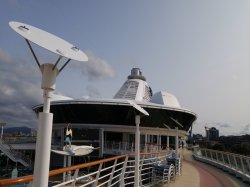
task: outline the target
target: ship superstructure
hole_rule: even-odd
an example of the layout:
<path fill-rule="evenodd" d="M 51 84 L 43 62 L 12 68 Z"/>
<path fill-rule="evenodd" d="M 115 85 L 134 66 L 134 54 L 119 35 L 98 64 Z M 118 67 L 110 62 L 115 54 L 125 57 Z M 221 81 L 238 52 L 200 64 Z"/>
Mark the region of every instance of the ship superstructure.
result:
<path fill-rule="evenodd" d="M 153 93 L 144 76 L 139 68 L 133 68 L 126 81 L 115 95 L 113 99 L 92 99 L 70 100 L 59 100 L 51 103 L 51 111 L 54 115 L 53 123 L 53 135 L 52 140 L 53 146 L 62 147 L 64 142 L 64 135 L 66 124 L 70 123 L 74 132 L 73 143 L 77 145 L 88 145 L 92 144 L 95 147 L 100 147 L 96 154 L 101 157 L 105 154 L 120 154 L 133 151 L 135 131 L 135 123 L 134 119 L 135 113 L 133 107 L 129 104 L 128 99 L 142 107 L 149 113 L 149 117 L 142 117 L 140 122 L 141 142 L 142 150 L 147 151 L 153 148 L 157 150 L 166 149 L 174 145 L 177 131 L 180 139 L 184 139 L 190 127 L 196 118 L 196 114 L 186 109 L 181 108 L 180 104 L 175 96 L 164 91 Z M 42 105 L 34 107 L 34 111 L 37 113 L 42 110 Z"/>

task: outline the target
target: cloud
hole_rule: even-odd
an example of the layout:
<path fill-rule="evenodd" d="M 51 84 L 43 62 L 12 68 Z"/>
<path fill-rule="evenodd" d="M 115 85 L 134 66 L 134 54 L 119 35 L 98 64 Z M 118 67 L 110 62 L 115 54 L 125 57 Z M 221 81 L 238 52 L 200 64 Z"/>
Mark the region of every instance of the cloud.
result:
<path fill-rule="evenodd" d="M 0 96 L 0 122 L 4 122 L 7 123 L 7 127 L 14 126 L 28 126 L 34 128 L 37 124 L 37 119 L 34 112 L 32 111 L 32 107 L 43 102 L 42 99 L 41 81 L 41 77 L 40 72 L 35 64 L 30 63 L 21 58 L 16 58 L 11 56 L 5 51 L 0 48 Z M 98 80 L 115 76 L 114 75 L 114 72 L 111 66 L 104 60 L 96 56 L 90 52 L 86 52 L 90 60 L 86 63 L 72 63 L 75 68 L 80 68 L 90 81 Z M 94 86 L 89 85 L 85 87 L 89 98 L 90 97 L 95 98 L 100 98 L 101 96 L 100 92 Z"/>
<path fill-rule="evenodd" d="M 241 133 L 242 134 L 249 134 L 250 132 L 250 124 L 246 124 L 248 125 L 245 125 Z"/>
<path fill-rule="evenodd" d="M 32 66 L 30 63 L 26 62 L 20 58 L 16 59 L 12 57 L 6 52 L 0 49 L 0 93 L 0 122 L 4 122 L 7 123 L 7 127 L 14 126 L 24 126 L 35 127 L 37 120 L 35 114 L 32 110 L 32 106 L 42 103 L 42 93 L 40 87 L 40 79 L 39 72 L 36 67 Z"/>
<path fill-rule="evenodd" d="M 87 76 L 89 81 L 102 80 L 100 79 L 110 78 L 114 76 L 115 75 L 114 71 L 111 66 L 108 62 L 96 56 L 93 52 L 87 51 L 86 53 L 88 57 L 88 62 L 82 63 L 73 63 L 73 67 L 77 68 L 81 68 L 83 74 Z"/>
<path fill-rule="evenodd" d="M 89 98 L 101 98 L 101 93 L 98 91 L 99 90 L 91 85 L 87 85 L 86 88 L 87 93 Z"/>
<path fill-rule="evenodd" d="M 216 126 L 224 128 L 231 128 L 231 125 L 230 125 L 226 123 L 216 123 Z"/>
<path fill-rule="evenodd" d="M 1 49 L 0 50 L 0 58 L 1 62 L 6 63 L 10 63 L 11 59 L 10 55 L 6 53 Z"/>

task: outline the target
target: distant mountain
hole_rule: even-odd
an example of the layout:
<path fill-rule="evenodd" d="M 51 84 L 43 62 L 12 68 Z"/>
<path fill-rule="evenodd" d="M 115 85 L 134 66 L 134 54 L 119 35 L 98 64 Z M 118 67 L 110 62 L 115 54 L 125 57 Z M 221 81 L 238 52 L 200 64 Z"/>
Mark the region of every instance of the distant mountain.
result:
<path fill-rule="evenodd" d="M 32 131 L 33 129 L 26 127 L 11 127 L 9 128 L 4 128 L 4 133 L 13 134 L 20 132 L 21 133 L 31 133 L 31 129 Z"/>

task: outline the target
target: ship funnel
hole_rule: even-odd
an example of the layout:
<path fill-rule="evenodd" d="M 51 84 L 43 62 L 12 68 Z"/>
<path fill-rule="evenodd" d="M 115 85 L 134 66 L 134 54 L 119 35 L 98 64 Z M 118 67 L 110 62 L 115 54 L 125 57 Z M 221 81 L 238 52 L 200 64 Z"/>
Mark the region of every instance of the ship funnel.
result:
<path fill-rule="evenodd" d="M 148 85 L 146 81 L 146 79 L 142 74 L 142 73 L 139 68 L 133 68 L 131 71 L 131 75 L 129 75 L 127 80 L 116 94 L 114 97 L 116 99 L 125 99 L 141 101 L 148 101 L 151 99 L 152 95 L 152 91 L 150 87 Z"/>
<path fill-rule="evenodd" d="M 142 73 L 139 68 L 132 68 L 131 73 L 132 74 L 128 76 L 128 79 L 139 79 L 145 81 L 146 81 L 146 79 L 143 75 L 142 77 Z"/>

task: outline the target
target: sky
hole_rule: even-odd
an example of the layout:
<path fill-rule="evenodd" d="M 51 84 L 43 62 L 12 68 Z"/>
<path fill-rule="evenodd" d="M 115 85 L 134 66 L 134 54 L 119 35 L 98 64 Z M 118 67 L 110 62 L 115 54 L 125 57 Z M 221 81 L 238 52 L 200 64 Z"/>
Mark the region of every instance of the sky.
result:
<path fill-rule="evenodd" d="M 250 134 L 250 10 L 250 0 L 178 0 L 174 1 L 162 0 L 128 0 L 124 1 L 114 0 L 99 1 L 95 0 L 76 1 L 58 0 L 6 0 L 0 2 L 0 122 L 5 122 L 7 127 L 20 126 L 37 127 L 37 119 L 32 107 L 43 102 L 41 87 L 41 74 L 24 39 L 12 30 L 7 23 L 11 21 L 17 21 L 37 27 L 60 37 L 77 46 L 89 56 L 89 62 L 81 62 L 72 61 L 58 76 L 56 82 L 56 94 L 78 99 L 87 97 L 94 98 L 112 98 L 126 80 L 133 67 L 139 67 L 146 78 L 154 93 L 158 91 L 166 91 L 177 96 L 181 106 L 196 113 L 198 117 L 193 127 L 194 133 L 205 134 L 204 126 L 219 128 L 220 135 L 231 135 Z M 57 56 L 34 45 L 33 46 L 41 63 L 55 62 Z"/>

